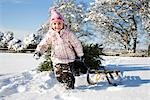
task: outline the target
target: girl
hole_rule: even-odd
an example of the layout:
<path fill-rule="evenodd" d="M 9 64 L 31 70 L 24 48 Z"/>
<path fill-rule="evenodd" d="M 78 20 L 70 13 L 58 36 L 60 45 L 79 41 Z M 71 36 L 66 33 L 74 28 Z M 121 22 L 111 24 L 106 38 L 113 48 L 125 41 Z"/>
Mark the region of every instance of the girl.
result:
<path fill-rule="evenodd" d="M 70 30 L 65 27 L 64 17 L 57 11 L 54 9 L 52 9 L 51 12 L 50 25 L 49 30 L 45 37 L 39 44 L 36 49 L 36 51 L 34 55 L 39 58 L 48 48 L 50 45 L 51 47 L 51 59 L 53 63 L 53 66 L 54 70 L 57 80 L 65 85 L 66 89 L 74 89 L 75 80 L 74 76 L 72 72 L 73 63 L 75 60 L 76 56 L 81 59 L 83 55 L 83 50 L 82 46 L 80 42 L 77 38 Z"/>

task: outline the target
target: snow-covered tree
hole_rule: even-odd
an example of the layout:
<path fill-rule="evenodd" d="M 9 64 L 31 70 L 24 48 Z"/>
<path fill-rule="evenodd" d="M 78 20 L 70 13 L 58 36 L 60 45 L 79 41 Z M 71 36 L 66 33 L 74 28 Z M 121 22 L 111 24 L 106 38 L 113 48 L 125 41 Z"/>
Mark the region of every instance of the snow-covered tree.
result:
<path fill-rule="evenodd" d="M 44 36 L 44 34 L 46 34 L 49 28 L 49 22 L 47 20 L 45 23 L 38 28 L 35 34 L 39 35 Z"/>
<path fill-rule="evenodd" d="M 142 0 L 143 2 L 141 3 L 145 6 L 142 6 L 141 14 L 142 20 L 142 24 L 144 27 L 147 33 L 148 33 L 146 37 L 145 36 L 146 40 L 147 38 L 146 45 L 148 45 L 148 49 L 150 53 L 150 48 L 149 50 L 150 46 L 150 1 L 148 0 Z"/>
<path fill-rule="evenodd" d="M 128 50 L 133 50 L 133 52 L 136 52 L 136 48 L 139 38 L 141 38 L 137 36 L 141 36 L 138 34 L 142 34 L 144 33 L 139 31 L 140 29 L 143 30 L 140 26 L 141 26 L 141 21 L 142 17 L 140 16 L 143 6 L 144 6 L 143 3 L 144 0 L 109 0 L 105 1 L 101 0 L 95 0 L 95 1 L 91 3 L 91 6 L 87 15 L 88 16 L 88 20 L 93 22 L 98 29 L 99 30 L 100 30 L 101 35 L 104 35 L 105 39 L 105 41 L 108 43 L 105 45 L 114 44 L 118 44 L 122 47 Z"/>
<path fill-rule="evenodd" d="M 2 32 L 1 35 L 0 47 L 7 48 L 9 41 L 10 41 L 14 38 L 13 34 L 14 36 L 14 33 L 9 31 L 3 34 Z"/>
<path fill-rule="evenodd" d="M 50 14 L 51 9 L 55 8 L 57 9 L 64 15 L 65 19 L 65 23 L 67 26 L 68 27 L 79 37 L 87 36 L 91 36 L 93 34 L 89 32 L 85 26 L 87 24 L 85 19 L 86 9 L 84 5 L 84 3 L 77 3 L 77 0 L 57 0 L 55 1 L 53 6 L 49 8 L 49 14 L 51 17 L 51 12 Z M 45 25 L 47 26 L 49 22 L 48 20 Z M 46 26 L 45 29 L 48 29 Z"/>
<path fill-rule="evenodd" d="M 149 28 L 150 24 L 150 1 L 148 0 L 140 0 L 142 1 L 142 5 L 143 5 L 141 9 L 142 23 L 142 24 L 146 30 L 149 34 L 150 36 L 150 26 Z"/>
<path fill-rule="evenodd" d="M 1 42 L 3 35 L 4 37 L 4 33 L 0 31 L 0 40 Z"/>
<path fill-rule="evenodd" d="M 18 39 L 15 39 L 11 40 L 8 44 L 8 48 L 9 50 L 13 50 L 17 52 L 18 50 L 19 52 L 19 49 L 22 45 L 21 40 Z"/>
<path fill-rule="evenodd" d="M 31 34 L 29 35 L 23 39 L 23 43 L 21 44 L 23 44 L 21 48 L 20 49 L 22 48 L 23 49 L 29 48 L 32 49 L 30 48 L 35 49 L 37 45 L 38 43 L 39 45 L 40 40 L 41 42 L 42 36 L 43 35 L 37 34 Z"/>

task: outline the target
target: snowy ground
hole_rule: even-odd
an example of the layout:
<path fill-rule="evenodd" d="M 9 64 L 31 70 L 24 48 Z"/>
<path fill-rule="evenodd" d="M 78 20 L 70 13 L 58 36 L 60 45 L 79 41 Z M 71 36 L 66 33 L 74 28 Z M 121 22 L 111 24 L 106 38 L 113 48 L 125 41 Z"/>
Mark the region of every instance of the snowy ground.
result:
<path fill-rule="evenodd" d="M 16 54 L 8 53 L 0 53 L 0 100 L 149 100 L 150 98 L 150 57 L 145 58 L 143 57 L 139 58 L 135 57 L 105 57 L 103 58 L 107 61 L 103 62 L 104 65 L 108 65 L 110 67 L 115 67 L 122 71 L 123 73 L 123 78 L 119 86 L 113 87 L 115 86 L 111 86 L 106 82 L 100 82 L 99 84 L 91 86 L 87 84 L 86 79 L 86 75 L 81 75 L 80 77 L 76 77 L 76 81 L 75 88 L 74 90 L 65 90 L 56 80 L 53 74 L 53 73 L 48 72 L 44 72 L 40 73 L 36 71 L 36 69 L 38 65 L 42 60 L 37 61 L 33 58 L 33 54 L 24 54 L 14 53 Z"/>

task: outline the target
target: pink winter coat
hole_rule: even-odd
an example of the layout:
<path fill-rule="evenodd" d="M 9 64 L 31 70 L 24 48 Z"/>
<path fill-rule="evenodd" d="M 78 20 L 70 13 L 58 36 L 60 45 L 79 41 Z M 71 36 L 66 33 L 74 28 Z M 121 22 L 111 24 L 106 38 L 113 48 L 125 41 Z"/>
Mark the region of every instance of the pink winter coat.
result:
<path fill-rule="evenodd" d="M 84 56 L 83 55 L 83 49 L 81 44 L 77 37 L 71 32 L 67 30 L 62 29 L 60 33 L 59 33 L 51 29 L 50 29 L 43 40 L 40 42 L 36 49 L 36 51 L 38 51 L 42 53 L 43 53 L 47 50 L 50 45 L 51 47 L 51 59 L 53 63 L 53 65 L 60 63 L 66 63 L 73 62 L 75 59 L 75 55 L 74 51 L 75 50 L 76 53 L 78 57 Z M 74 50 L 72 49 L 74 48 Z"/>

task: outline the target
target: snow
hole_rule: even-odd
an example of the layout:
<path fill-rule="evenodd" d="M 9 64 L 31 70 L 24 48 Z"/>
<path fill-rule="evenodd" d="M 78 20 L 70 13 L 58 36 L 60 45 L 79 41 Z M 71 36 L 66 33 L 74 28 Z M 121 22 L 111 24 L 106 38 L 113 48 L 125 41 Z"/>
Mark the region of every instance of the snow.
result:
<path fill-rule="evenodd" d="M 123 76 L 121 82 L 118 86 L 111 86 L 106 82 L 101 82 L 95 85 L 89 85 L 86 81 L 86 75 L 82 75 L 78 77 L 76 77 L 75 89 L 73 90 L 65 90 L 63 86 L 59 83 L 57 81 L 55 78 L 54 74 L 51 72 L 38 72 L 36 69 L 39 64 L 42 60 L 43 59 L 36 61 L 38 60 L 33 59 L 33 54 L 11 53 L 0 53 L 0 100 L 101 100 L 136 100 L 149 100 L 150 96 L 150 57 L 111 57 L 107 56 L 107 57 L 104 56 L 105 61 L 103 61 L 103 64 L 108 66 L 109 67 L 113 67 L 117 68 L 123 72 Z"/>
<path fill-rule="evenodd" d="M 12 74 L 24 72 L 24 71 L 29 70 L 35 69 L 42 61 L 44 59 L 42 59 L 38 61 L 33 58 L 33 54 L 17 53 L 0 53 L 0 74 Z"/>

